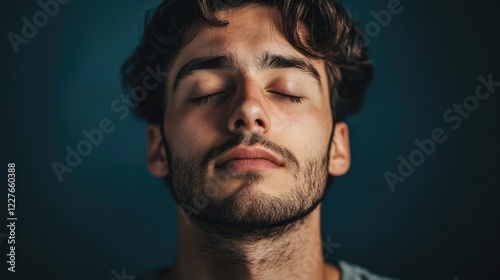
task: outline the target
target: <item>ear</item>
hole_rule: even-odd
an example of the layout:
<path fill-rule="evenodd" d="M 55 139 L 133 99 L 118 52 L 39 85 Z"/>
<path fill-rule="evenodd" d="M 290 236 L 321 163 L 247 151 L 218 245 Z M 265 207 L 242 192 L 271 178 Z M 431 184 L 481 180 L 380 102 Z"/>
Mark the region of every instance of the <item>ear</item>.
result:
<path fill-rule="evenodd" d="M 150 172 L 154 176 L 162 178 L 169 174 L 166 153 L 161 134 L 161 131 L 159 125 L 152 125 L 152 124 L 147 127 L 147 165 Z"/>
<path fill-rule="evenodd" d="M 335 126 L 330 150 L 329 155 L 329 162 L 328 171 L 331 176 L 340 176 L 345 174 L 349 169 L 351 161 L 348 128 L 346 122 L 338 122 Z"/>

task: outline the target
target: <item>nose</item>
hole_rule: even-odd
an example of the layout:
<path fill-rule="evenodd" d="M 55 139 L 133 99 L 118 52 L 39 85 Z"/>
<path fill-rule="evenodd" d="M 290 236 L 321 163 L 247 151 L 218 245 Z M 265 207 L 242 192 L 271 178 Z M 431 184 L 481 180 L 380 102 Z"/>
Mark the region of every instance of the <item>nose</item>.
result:
<path fill-rule="evenodd" d="M 248 79 L 246 79 L 238 88 L 236 94 L 237 103 L 233 107 L 228 120 L 228 128 L 231 133 L 236 133 L 242 130 L 248 133 L 258 132 L 262 134 L 269 131 L 271 123 L 265 105 L 265 97 L 262 90 L 258 84 Z"/>

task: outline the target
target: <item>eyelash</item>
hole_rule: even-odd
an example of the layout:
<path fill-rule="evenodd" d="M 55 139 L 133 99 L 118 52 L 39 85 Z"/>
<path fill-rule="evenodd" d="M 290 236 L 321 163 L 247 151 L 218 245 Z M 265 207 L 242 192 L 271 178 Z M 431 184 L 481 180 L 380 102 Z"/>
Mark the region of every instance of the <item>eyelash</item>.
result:
<path fill-rule="evenodd" d="M 211 101 L 215 98 L 224 93 L 225 92 L 220 92 L 209 95 L 200 97 L 192 99 L 189 100 L 189 103 L 194 106 L 200 106 L 205 104 Z"/>
<path fill-rule="evenodd" d="M 200 106 L 205 104 L 220 96 L 220 95 L 224 93 L 225 92 L 219 92 L 212 94 L 192 99 L 189 100 L 189 103 L 194 106 Z M 293 102 L 294 103 L 302 103 L 302 102 L 304 98 L 285 94 L 279 92 L 273 91 L 268 91 L 272 93 L 277 97 L 284 100 Z"/>
<path fill-rule="evenodd" d="M 276 96 L 281 99 L 286 99 L 284 100 L 290 101 L 294 103 L 302 103 L 302 102 L 304 98 L 302 97 L 294 96 L 274 91 L 269 91 L 272 93 Z"/>

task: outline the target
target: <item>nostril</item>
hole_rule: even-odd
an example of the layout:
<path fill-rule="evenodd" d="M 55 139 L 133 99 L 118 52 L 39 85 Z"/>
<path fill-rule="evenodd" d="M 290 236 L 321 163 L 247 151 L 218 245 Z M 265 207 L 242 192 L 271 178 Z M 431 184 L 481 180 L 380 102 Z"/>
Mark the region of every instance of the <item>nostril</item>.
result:
<path fill-rule="evenodd" d="M 258 125 L 262 127 L 263 125 L 264 127 L 264 124 L 262 120 L 261 119 L 257 119 L 256 121 Z"/>
<path fill-rule="evenodd" d="M 238 119 L 236 122 L 236 124 L 235 124 L 237 128 L 242 127 L 240 126 L 244 126 L 245 123 L 244 122 L 242 119 Z"/>

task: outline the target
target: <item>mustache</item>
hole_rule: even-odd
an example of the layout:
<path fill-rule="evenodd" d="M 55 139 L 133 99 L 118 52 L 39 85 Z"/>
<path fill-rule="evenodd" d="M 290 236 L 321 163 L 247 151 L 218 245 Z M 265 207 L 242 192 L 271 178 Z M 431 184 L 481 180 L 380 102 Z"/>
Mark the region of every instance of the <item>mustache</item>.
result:
<path fill-rule="evenodd" d="M 291 151 L 286 148 L 272 142 L 264 137 L 260 134 L 256 132 L 250 134 L 239 131 L 234 137 L 228 140 L 221 145 L 215 146 L 205 153 L 200 164 L 202 168 L 206 168 L 210 162 L 214 161 L 216 158 L 232 148 L 242 144 L 248 146 L 256 145 L 260 145 L 268 149 L 276 154 L 294 171 L 298 172 L 300 168 L 299 162 L 297 158 Z"/>

